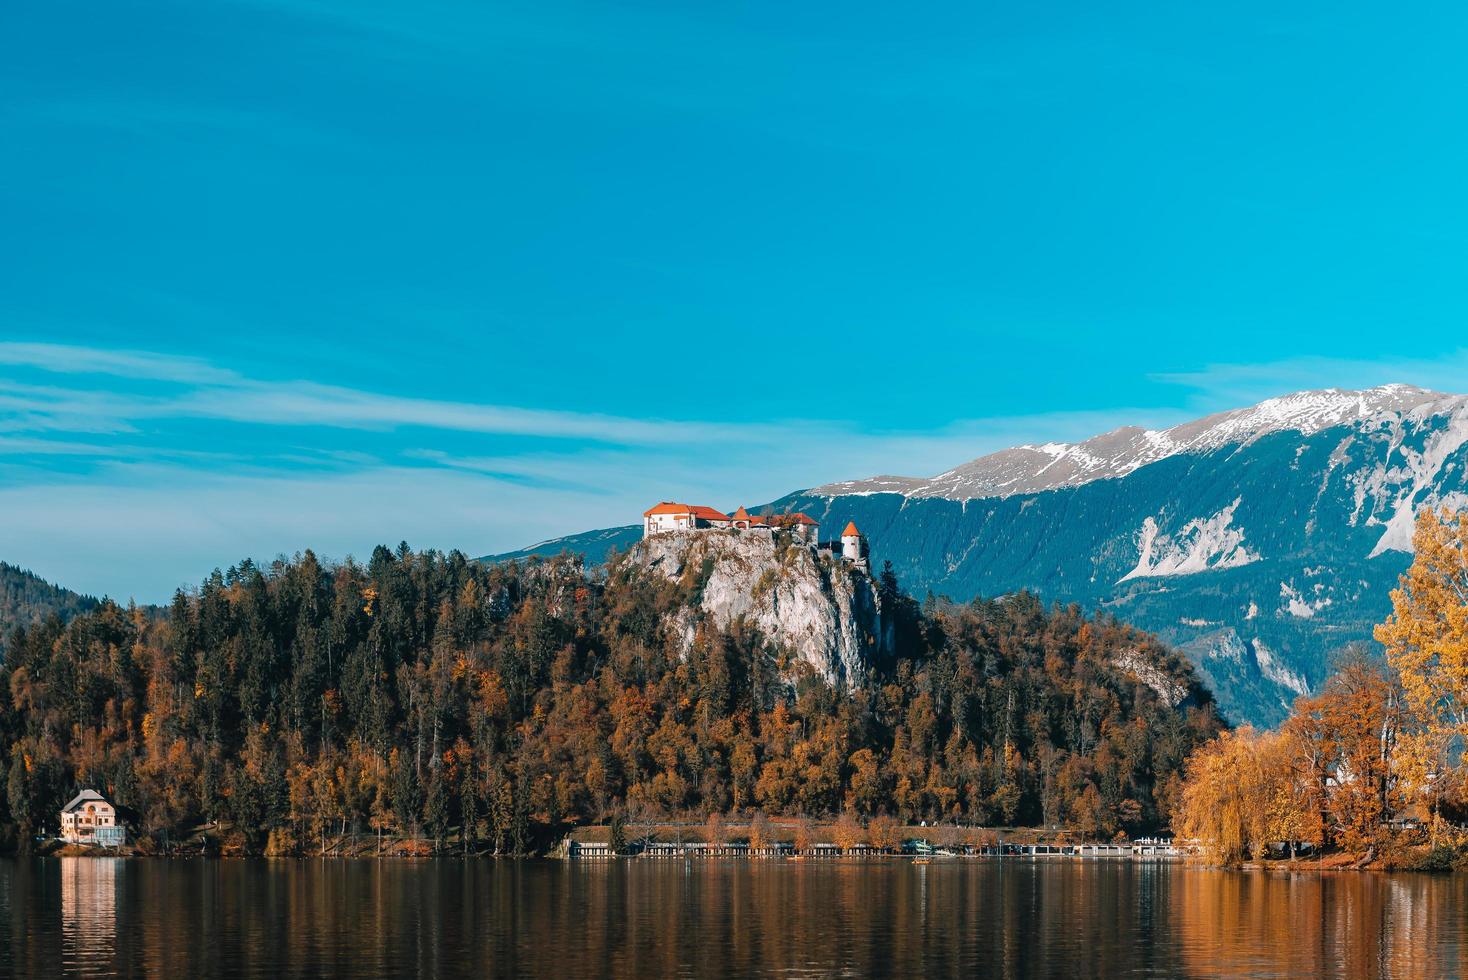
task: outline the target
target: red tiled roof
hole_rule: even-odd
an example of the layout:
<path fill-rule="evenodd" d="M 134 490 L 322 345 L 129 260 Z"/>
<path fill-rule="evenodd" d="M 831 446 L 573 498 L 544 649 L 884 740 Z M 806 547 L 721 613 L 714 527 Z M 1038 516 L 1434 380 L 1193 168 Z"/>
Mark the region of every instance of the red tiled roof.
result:
<path fill-rule="evenodd" d="M 664 501 L 644 512 L 644 517 L 663 515 L 690 515 L 700 520 L 725 522 L 738 521 L 747 521 L 752 525 L 778 526 L 801 525 L 818 526 L 818 522 L 802 512 L 756 516 L 752 515 L 741 505 L 731 516 L 707 506 Z"/>
<path fill-rule="evenodd" d="M 853 536 L 860 536 L 860 533 L 853 521 L 849 521 L 842 533 L 842 537 Z"/>
<path fill-rule="evenodd" d="M 660 515 L 690 515 L 696 518 L 707 520 L 729 521 L 729 517 L 711 507 L 664 501 L 644 512 L 644 517 Z"/>

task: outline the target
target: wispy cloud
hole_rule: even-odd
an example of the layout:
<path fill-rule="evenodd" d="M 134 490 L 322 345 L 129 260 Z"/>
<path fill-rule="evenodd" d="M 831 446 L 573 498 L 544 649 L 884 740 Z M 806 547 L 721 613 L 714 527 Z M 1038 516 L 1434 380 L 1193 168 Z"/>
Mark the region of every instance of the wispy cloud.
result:
<path fill-rule="evenodd" d="M 531 409 L 453 401 L 407 398 L 309 382 L 247 382 L 225 387 L 202 389 L 153 409 L 157 414 L 281 425 L 319 425 L 346 428 L 375 429 L 409 427 L 568 439 L 583 439 L 629 444 L 648 444 L 706 440 L 733 441 L 756 436 L 749 427 L 700 422 L 643 420 L 604 415 Z"/>
<path fill-rule="evenodd" d="M 117 452 L 117 447 L 98 444 L 46 439 L 0 436 L 0 455 L 13 455 L 24 454 L 68 456 L 114 456 Z"/>
<path fill-rule="evenodd" d="M 253 379 L 195 358 L 141 351 L 113 350 L 53 344 L 0 343 L 0 365 L 20 366 L 55 374 L 105 376 L 182 385 L 182 390 L 146 393 L 100 392 L 93 387 L 28 385 L 0 380 L 0 409 L 8 414 L 0 423 L 11 430 L 130 431 L 141 421 L 173 418 L 221 420 L 255 425 L 314 426 L 372 430 L 412 427 L 466 432 L 636 444 L 757 441 L 777 434 L 771 427 L 693 421 L 633 419 L 607 415 L 534 409 L 467 402 L 403 397 L 302 380 L 280 381 Z"/>
<path fill-rule="evenodd" d="M 293 427 L 313 426 L 374 431 L 417 429 L 595 442 L 613 446 L 747 445 L 765 448 L 802 443 L 801 453 L 811 453 L 810 442 L 840 443 L 844 454 L 863 459 L 874 453 L 912 459 L 967 446 L 976 451 L 1001 448 L 1019 441 L 1082 438 L 1113 424 L 1166 421 L 1177 413 L 1142 409 L 1046 413 L 957 421 L 936 431 L 859 432 L 840 421 L 796 419 L 729 422 L 688 419 L 645 419 L 448 400 L 413 398 L 303 380 L 279 381 L 256 379 L 198 358 L 151 352 L 46 344 L 0 343 L 0 365 L 22 366 L 55 375 L 88 375 L 165 383 L 168 387 L 144 391 L 107 390 L 93 378 L 84 385 L 32 384 L 0 379 L 0 431 L 133 432 L 142 422 L 170 419 L 215 420 L 262 426 Z M 507 460 L 491 460 L 482 465 L 506 468 Z M 1197 386 L 1204 382 L 1179 376 L 1177 382 Z"/>
<path fill-rule="evenodd" d="M 46 343 L 0 342 L 0 365 L 21 366 L 62 374 L 98 374 L 118 377 L 190 384 L 234 384 L 242 380 L 240 375 L 230 370 L 218 368 L 199 358 L 145 351 L 111 349 Z"/>

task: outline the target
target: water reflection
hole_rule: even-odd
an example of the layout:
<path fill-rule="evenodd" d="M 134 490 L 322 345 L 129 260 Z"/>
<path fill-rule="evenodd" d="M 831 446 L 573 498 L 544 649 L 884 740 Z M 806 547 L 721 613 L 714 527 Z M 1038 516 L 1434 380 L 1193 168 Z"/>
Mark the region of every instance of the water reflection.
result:
<path fill-rule="evenodd" d="M 1159 864 L 1057 861 L 814 862 L 710 861 L 134 861 L 85 859 L 0 861 L 0 975 L 108 975 L 272 977 L 457 975 L 582 977 L 721 976 L 1237 976 L 1442 977 L 1464 973 L 1464 884 L 1460 879 L 1416 876 L 1227 873 Z"/>
<path fill-rule="evenodd" d="M 61 880 L 60 903 L 63 947 L 62 963 L 84 973 L 110 967 L 115 953 L 117 932 L 117 880 L 124 863 L 123 859 L 100 857 L 64 857 L 58 859 Z"/>
<path fill-rule="evenodd" d="M 1464 956 L 1463 908 L 1464 884 L 1460 879 L 1410 875 L 1394 876 L 1348 872 L 1319 874 L 1243 874 L 1197 871 L 1182 878 L 1181 929 L 1189 971 L 1198 976 L 1264 975 L 1431 978 L 1463 976 Z"/>

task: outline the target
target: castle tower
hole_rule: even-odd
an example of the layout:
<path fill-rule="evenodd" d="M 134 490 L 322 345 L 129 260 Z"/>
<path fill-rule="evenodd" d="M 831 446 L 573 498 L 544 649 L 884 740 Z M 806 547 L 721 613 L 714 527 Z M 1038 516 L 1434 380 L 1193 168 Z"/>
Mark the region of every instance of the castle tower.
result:
<path fill-rule="evenodd" d="M 848 522 L 841 535 L 842 553 L 843 559 L 854 562 L 860 562 L 865 558 L 864 538 L 853 522 Z"/>

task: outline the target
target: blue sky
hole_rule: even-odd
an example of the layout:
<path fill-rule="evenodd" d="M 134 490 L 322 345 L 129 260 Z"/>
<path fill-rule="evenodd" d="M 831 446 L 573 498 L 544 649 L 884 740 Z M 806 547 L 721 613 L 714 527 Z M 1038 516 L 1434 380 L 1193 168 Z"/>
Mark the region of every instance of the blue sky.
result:
<path fill-rule="evenodd" d="M 210 3 L 28 3 L 6 12 L 0 67 L 0 557 L 79 589 L 156 602 L 217 566 L 313 547 L 327 556 L 365 555 L 377 541 L 489 552 L 592 526 L 627 522 L 657 497 L 754 504 L 802 486 L 882 472 L 929 473 L 1014 442 L 1082 437 L 1124 423 L 1162 424 L 1304 387 L 1405 381 L 1463 391 L 1468 127 L 1467 10 L 1452 4 L 1407 18 L 1370 5 L 950 5 L 915 10 L 866 4 L 621 5 L 244 1 Z"/>

